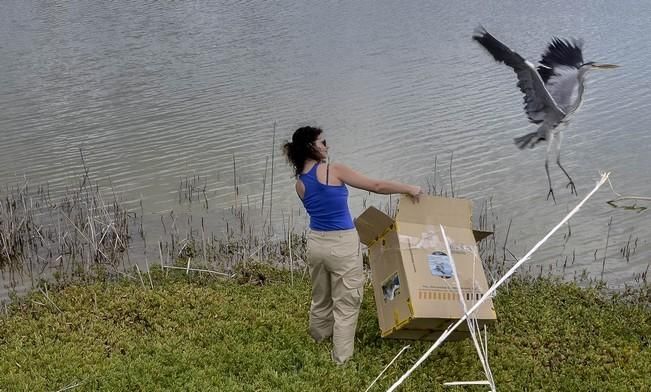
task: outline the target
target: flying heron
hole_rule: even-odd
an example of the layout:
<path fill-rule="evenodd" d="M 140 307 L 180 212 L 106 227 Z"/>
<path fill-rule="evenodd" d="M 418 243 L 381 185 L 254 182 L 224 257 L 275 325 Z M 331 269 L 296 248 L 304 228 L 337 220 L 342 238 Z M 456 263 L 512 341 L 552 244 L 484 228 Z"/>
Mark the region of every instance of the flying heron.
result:
<path fill-rule="evenodd" d="M 524 109 L 530 122 L 539 125 L 537 130 L 513 140 L 520 150 L 526 147 L 532 148 L 540 141 L 548 141 L 545 163 L 545 168 L 549 184 L 548 200 L 550 196 L 555 201 L 548 165 L 551 154 L 555 155 L 556 162 L 568 179 L 571 193 L 577 194 L 573 180 L 560 163 L 561 134 L 559 125 L 567 122 L 569 116 L 579 108 L 583 99 L 585 76 L 590 69 L 609 69 L 619 67 L 613 64 L 598 64 L 594 62 L 584 62 L 582 52 L 583 41 L 553 38 L 537 67 L 496 39 L 483 28 L 479 27 L 475 31 L 472 38 L 484 47 L 498 62 L 502 62 L 513 69 L 517 75 L 518 81 L 517 85 L 524 94 Z"/>

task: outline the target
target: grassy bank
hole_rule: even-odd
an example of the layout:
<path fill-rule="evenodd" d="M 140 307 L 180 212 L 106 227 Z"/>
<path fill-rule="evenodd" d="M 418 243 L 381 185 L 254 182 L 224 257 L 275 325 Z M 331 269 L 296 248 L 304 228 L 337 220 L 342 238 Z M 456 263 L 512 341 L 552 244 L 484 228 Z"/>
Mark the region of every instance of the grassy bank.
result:
<path fill-rule="evenodd" d="M 151 282 L 127 281 L 75 285 L 40 291 L 14 302 L 0 319 L 0 391 L 72 390 L 77 391 L 128 391 L 181 390 L 204 391 L 363 391 L 405 344 L 412 344 L 372 390 L 385 390 L 429 347 L 429 343 L 385 340 L 380 338 L 371 290 L 367 289 L 358 329 L 355 358 L 341 368 L 334 365 L 329 358 L 330 343 L 314 344 L 306 333 L 309 302 L 309 283 L 295 272 L 292 286 L 288 273 L 261 267 L 227 280 L 205 275 L 154 271 Z M 499 321 L 489 332 L 489 358 L 499 391 L 638 391 L 651 389 L 651 311 L 646 307 L 602 296 L 597 289 L 581 289 L 574 285 L 544 280 L 515 280 L 494 299 Z M 444 343 L 403 385 L 400 391 L 442 391 L 444 382 L 482 379 L 481 366 L 469 341 Z"/>

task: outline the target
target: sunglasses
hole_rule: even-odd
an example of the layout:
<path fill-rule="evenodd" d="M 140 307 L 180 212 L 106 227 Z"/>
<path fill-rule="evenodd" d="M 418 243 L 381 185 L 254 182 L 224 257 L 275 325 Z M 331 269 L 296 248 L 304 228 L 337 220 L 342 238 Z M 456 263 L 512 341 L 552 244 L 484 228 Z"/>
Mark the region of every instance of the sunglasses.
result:
<path fill-rule="evenodd" d="M 327 147 L 327 144 L 326 139 L 318 139 L 314 141 L 315 145 L 317 143 L 320 141 L 321 141 L 324 147 Z"/>

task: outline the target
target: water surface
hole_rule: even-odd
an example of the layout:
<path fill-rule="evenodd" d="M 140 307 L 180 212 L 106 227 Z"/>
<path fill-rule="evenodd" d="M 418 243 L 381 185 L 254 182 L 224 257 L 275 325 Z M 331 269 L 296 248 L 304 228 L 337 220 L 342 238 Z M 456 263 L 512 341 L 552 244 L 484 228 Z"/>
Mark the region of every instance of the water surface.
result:
<path fill-rule="evenodd" d="M 218 229 L 223 211 L 236 203 L 246 203 L 254 209 L 261 208 L 264 178 L 268 196 L 273 152 L 273 220 L 278 223 L 301 208 L 292 188 L 291 172 L 280 156 L 280 146 L 299 125 L 312 124 L 325 128 L 333 160 L 341 161 L 370 176 L 394 179 L 451 191 L 450 170 L 455 195 L 471 198 L 478 206 L 490 200 L 497 218 L 498 238 L 503 241 L 510 220 L 508 250 L 521 257 L 580 200 L 563 187 L 567 181 L 557 167 L 551 168 L 558 204 L 546 199 L 547 187 L 544 169 L 545 147 L 519 152 L 511 139 L 535 129 L 525 118 L 514 72 L 496 62 L 469 38 L 478 23 L 523 55 L 536 62 L 551 36 L 584 38 L 584 59 L 622 64 L 622 69 L 589 74 L 585 102 L 563 135 L 562 161 L 575 180 L 580 197 L 591 190 L 601 171 L 609 171 L 618 193 L 651 196 L 651 182 L 648 177 L 651 111 L 649 100 L 649 3 L 644 1 L 601 2 L 587 1 L 382 2 L 370 1 L 342 2 L 138 2 L 26 1 L 8 0 L 0 5 L 0 183 L 7 187 L 28 179 L 31 184 L 48 183 L 53 192 L 77 180 L 82 171 L 80 147 L 92 178 L 135 209 L 144 209 L 149 234 L 157 239 L 161 214 L 189 210 Z M 606 255 L 606 276 L 613 286 L 628 282 L 647 268 L 651 256 L 649 214 L 611 208 L 605 203 L 615 195 L 605 186 L 571 222 L 572 237 L 566 243 L 560 232 L 533 257 L 532 264 L 548 268 L 575 254 L 576 262 L 565 271 L 569 278 L 585 269 L 599 275 Z M 209 209 L 178 205 L 179 182 L 197 175 L 206 186 Z M 389 199 L 354 190 L 350 206 L 359 215 L 364 205 L 386 203 Z M 619 253 L 629 239 L 639 241 L 629 263 Z"/>

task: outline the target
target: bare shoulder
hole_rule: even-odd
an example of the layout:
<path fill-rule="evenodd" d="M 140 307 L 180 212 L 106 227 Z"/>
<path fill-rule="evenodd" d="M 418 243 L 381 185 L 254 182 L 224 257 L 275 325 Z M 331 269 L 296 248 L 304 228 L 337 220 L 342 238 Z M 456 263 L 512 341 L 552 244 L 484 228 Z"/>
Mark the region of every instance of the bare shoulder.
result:
<path fill-rule="evenodd" d="M 351 171 L 352 169 L 348 166 L 342 163 L 338 162 L 335 162 L 330 164 L 331 169 L 337 173 L 343 173 Z"/>
<path fill-rule="evenodd" d="M 333 163 L 331 166 L 335 175 L 339 180 L 348 185 L 358 188 L 366 189 L 371 185 L 367 184 L 372 181 L 362 174 L 358 172 L 346 165 L 342 163 Z"/>

